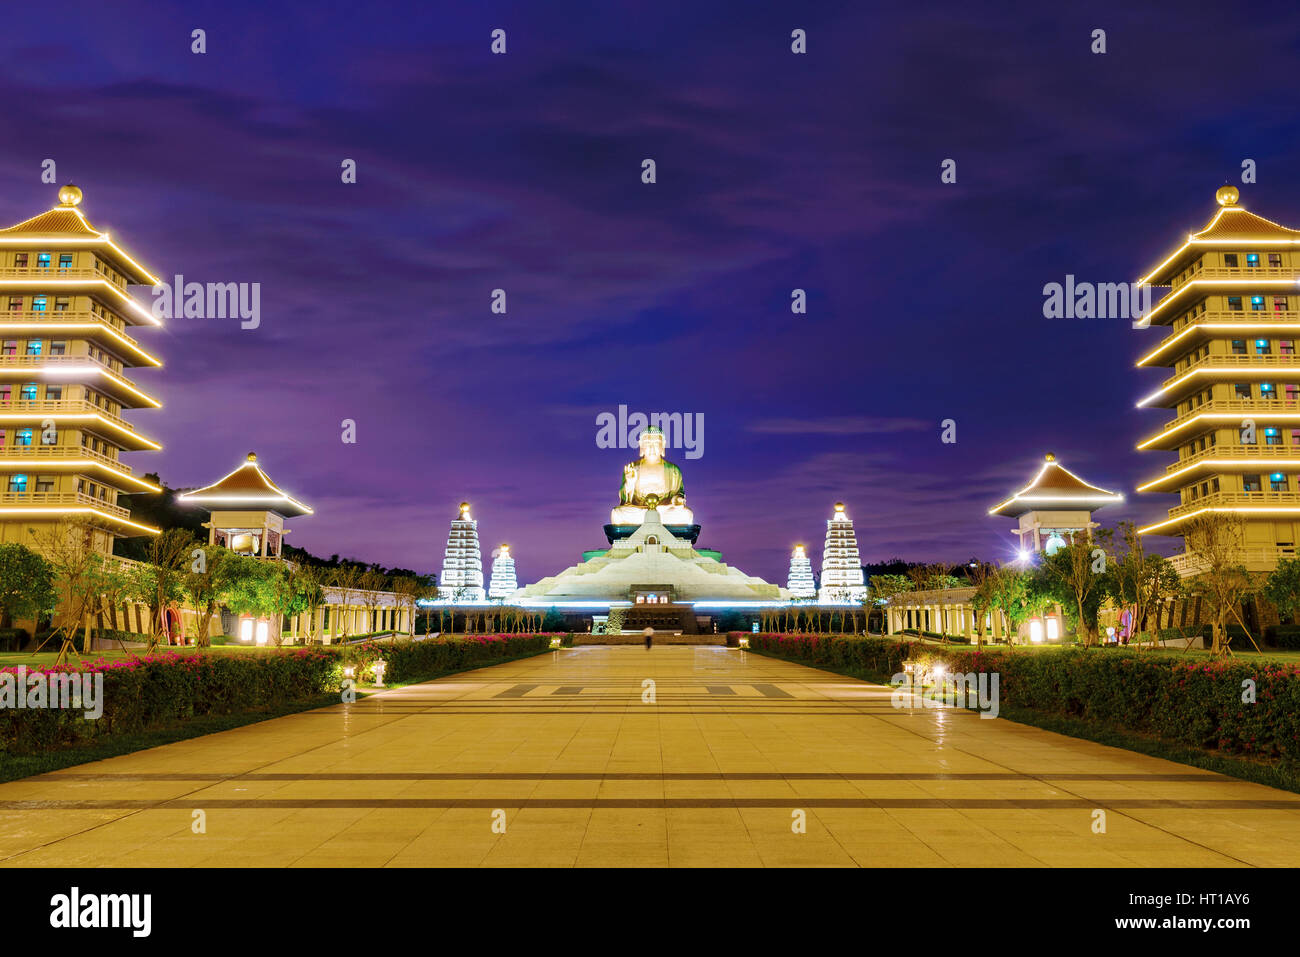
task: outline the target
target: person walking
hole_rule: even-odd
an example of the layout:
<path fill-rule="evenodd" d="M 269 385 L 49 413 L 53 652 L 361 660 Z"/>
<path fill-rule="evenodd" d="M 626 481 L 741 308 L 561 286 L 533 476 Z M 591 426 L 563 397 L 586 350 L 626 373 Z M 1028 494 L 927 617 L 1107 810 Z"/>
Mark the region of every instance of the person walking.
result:
<path fill-rule="evenodd" d="M 651 650 L 653 641 L 654 628 L 646 627 L 643 631 L 646 650 Z"/>

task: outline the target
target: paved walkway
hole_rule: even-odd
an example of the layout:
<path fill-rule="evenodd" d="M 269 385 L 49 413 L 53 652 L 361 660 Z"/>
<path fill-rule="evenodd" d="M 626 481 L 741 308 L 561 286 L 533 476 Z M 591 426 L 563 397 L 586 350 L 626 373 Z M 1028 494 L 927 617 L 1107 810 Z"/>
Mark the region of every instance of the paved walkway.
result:
<path fill-rule="evenodd" d="M 4 865 L 409 866 L 546 865 L 1185 866 L 1300 866 L 1300 796 L 963 711 L 895 710 L 888 689 L 735 650 L 711 647 L 588 647 L 561 651 L 55 773 L 0 786 L 0 862 Z M 192 833 L 195 809 L 206 814 L 206 834 Z M 1105 834 L 1093 833 L 1096 809 L 1105 810 Z M 654 703 L 644 703 L 642 682 L 654 680 Z M 798 811 L 806 817 L 806 833 L 793 832 Z"/>

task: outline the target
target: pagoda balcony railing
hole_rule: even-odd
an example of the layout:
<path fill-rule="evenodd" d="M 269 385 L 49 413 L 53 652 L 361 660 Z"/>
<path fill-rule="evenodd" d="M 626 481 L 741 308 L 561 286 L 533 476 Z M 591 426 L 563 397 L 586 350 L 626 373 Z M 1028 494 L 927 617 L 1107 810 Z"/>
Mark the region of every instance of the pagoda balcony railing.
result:
<path fill-rule="evenodd" d="M 1234 458 L 1260 459 L 1259 465 L 1265 465 L 1270 458 L 1291 458 L 1300 459 L 1300 446 L 1279 444 L 1273 445 L 1246 445 L 1229 443 L 1215 445 L 1182 458 L 1166 467 L 1166 474 L 1172 474 L 1198 462 L 1209 459 Z"/>
<path fill-rule="evenodd" d="M 1174 507 L 1168 512 L 1171 519 L 1209 507 L 1237 507 L 1241 506 L 1264 507 L 1300 507 L 1300 492 L 1288 491 L 1268 491 L 1250 492 L 1233 490 L 1212 492 Z"/>
<path fill-rule="evenodd" d="M 0 355 L 0 368 L 10 367 L 25 368 L 39 368 L 49 366 L 76 366 L 91 363 L 108 370 L 133 388 L 138 388 L 132 383 L 121 376 L 120 364 L 112 361 L 106 361 L 87 354 L 61 355 Z"/>
<path fill-rule="evenodd" d="M 1296 547 L 1274 546 L 1261 546 L 1240 549 L 1232 554 L 1232 560 L 1245 566 L 1248 571 L 1266 571 L 1275 568 L 1280 560 L 1297 558 Z M 1169 560 L 1180 577 L 1186 577 L 1206 571 L 1210 568 L 1210 563 L 1205 557 L 1197 553 L 1184 552 L 1170 557 Z"/>
<path fill-rule="evenodd" d="M 31 266 L 21 267 L 0 265 L 0 282 L 6 279 L 19 279 L 23 280 L 44 279 L 63 280 L 67 279 L 88 280 L 101 280 L 109 282 L 125 291 L 126 284 L 113 278 L 102 270 L 90 268 L 60 268 L 54 264 L 48 267 Z"/>
<path fill-rule="evenodd" d="M 1184 367 L 1162 383 L 1162 387 L 1166 388 L 1192 371 L 1199 369 L 1221 369 L 1235 371 L 1239 370 L 1244 371 L 1257 370 L 1262 373 L 1282 368 L 1300 369 L 1300 356 L 1279 354 L 1257 355 L 1223 354 L 1210 354 Z"/>
<path fill-rule="evenodd" d="M 1207 266 L 1197 269 L 1186 278 L 1173 281 L 1169 287 L 1171 295 L 1190 282 L 1209 280 L 1231 279 L 1235 280 L 1256 278 L 1263 279 L 1300 279 L 1300 273 L 1293 267 L 1260 265 L 1252 267 L 1241 266 L 1237 267 Z M 1239 253 L 1243 258 L 1246 253 Z"/>
<path fill-rule="evenodd" d="M 27 324 L 38 323 L 45 325 L 98 323 L 110 328 L 133 345 L 139 346 L 138 341 L 125 332 L 125 324 L 118 320 L 83 309 L 84 310 L 12 310 L 0 311 L 0 330 L 8 323 L 20 323 Z"/>
<path fill-rule="evenodd" d="M 128 474 L 134 474 L 131 467 L 101 452 L 79 446 L 56 446 L 34 445 L 30 446 L 13 445 L 0 448 L 0 462 L 16 459 L 34 459 L 34 464 L 39 465 L 41 459 L 90 459 L 105 464 L 118 471 Z"/>
<path fill-rule="evenodd" d="M 1210 413 L 1242 412 L 1265 418 L 1271 413 L 1286 412 L 1300 412 L 1300 401 L 1288 399 L 1213 399 L 1178 415 L 1164 426 L 1161 434 L 1171 431 L 1199 415 Z"/>
<path fill-rule="evenodd" d="M 1295 334 L 1300 335 L 1300 309 L 1272 310 L 1271 299 L 1265 303 L 1270 307 L 1265 310 L 1238 310 L 1210 309 L 1189 318 L 1177 319 L 1170 327 L 1170 332 L 1158 344 L 1152 355 L 1157 355 L 1175 341 L 1185 334 L 1188 328 L 1209 324 L 1224 325 L 1241 325 L 1244 329 L 1263 324 L 1294 324 L 1298 326 Z M 1207 329 L 1207 336 L 1216 335 L 1215 331 Z M 1300 295 L 1296 299 L 1300 303 Z"/>
<path fill-rule="evenodd" d="M 23 506 L 44 508 L 66 506 L 92 506 L 105 512 L 125 519 L 129 518 L 130 513 L 128 509 L 81 492 L 17 492 L 7 491 L 0 494 L 0 506 L 7 507 Z"/>
<path fill-rule="evenodd" d="M 132 434 L 138 434 L 135 428 L 122 417 L 86 400 L 76 399 L 65 399 L 61 400 L 12 400 L 8 402 L 0 401 L 0 414 L 19 414 L 28 415 L 35 419 L 46 413 L 63 414 L 94 414 L 100 416 Z"/>

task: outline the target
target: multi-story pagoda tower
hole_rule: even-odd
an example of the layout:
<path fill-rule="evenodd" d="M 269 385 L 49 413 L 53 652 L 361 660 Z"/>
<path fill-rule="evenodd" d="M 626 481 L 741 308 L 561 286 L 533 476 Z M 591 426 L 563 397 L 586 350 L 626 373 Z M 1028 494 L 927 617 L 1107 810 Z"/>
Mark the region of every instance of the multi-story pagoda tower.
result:
<path fill-rule="evenodd" d="M 803 544 L 796 544 L 792 551 L 787 582 L 787 588 L 792 598 L 814 598 L 817 594 L 817 590 L 810 559 L 806 556 Z"/>
<path fill-rule="evenodd" d="M 491 575 L 488 591 L 488 598 L 505 600 L 510 598 L 518 589 L 515 567 L 515 561 L 511 554 L 509 544 L 503 544 L 494 552 Z"/>
<path fill-rule="evenodd" d="M 123 493 L 160 490 L 119 460 L 123 451 L 158 450 L 162 446 L 141 434 L 123 418 L 123 411 L 161 406 L 123 373 L 133 367 L 160 367 L 162 362 L 139 344 L 129 331 L 138 326 L 159 327 L 162 323 L 130 294 L 130 285 L 157 285 L 159 280 L 81 213 L 82 190 L 70 184 L 60 189 L 58 206 L 0 232 L 0 483 L 0 540 L 33 545 L 33 533 L 70 520 L 88 527 L 93 548 L 111 554 L 114 538 L 153 534 L 159 530 L 134 521 L 117 499 Z"/>
<path fill-rule="evenodd" d="M 835 503 L 833 516 L 827 520 L 827 530 L 822 559 L 821 586 L 818 599 L 828 602 L 859 602 L 867 595 L 853 523 L 848 517 L 843 503 Z"/>
<path fill-rule="evenodd" d="M 440 598 L 465 602 L 485 600 L 481 554 L 476 521 L 471 518 L 469 502 L 461 502 L 459 509 L 459 518 L 452 520 L 439 585 Z"/>
<path fill-rule="evenodd" d="M 1167 366 L 1173 374 L 1138 406 L 1168 408 L 1174 416 L 1160 431 L 1140 442 L 1137 449 L 1176 452 L 1177 460 L 1137 491 L 1178 493 L 1180 500 L 1167 519 L 1140 530 L 1148 534 L 1181 535 L 1192 518 L 1210 512 L 1230 513 L 1242 519 L 1244 535 L 1242 560 L 1250 571 L 1271 571 L 1280 556 L 1293 556 L 1300 533 L 1300 364 L 1296 351 L 1300 338 L 1300 232 L 1260 217 L 1239 205 L 1239 189 L 1226 185 L 1216 192 L 1219 208 L 1212 218 L 1139 281 L 1169 290 L 1147 314 L 1143 326 L 1162 326 L 1167 334 L 1155 348 L 1137 362 L 1140 367 Z M 1197 556 L 1176 556 L 1175 565 L 1184 575 L 1196 570 Z"/>

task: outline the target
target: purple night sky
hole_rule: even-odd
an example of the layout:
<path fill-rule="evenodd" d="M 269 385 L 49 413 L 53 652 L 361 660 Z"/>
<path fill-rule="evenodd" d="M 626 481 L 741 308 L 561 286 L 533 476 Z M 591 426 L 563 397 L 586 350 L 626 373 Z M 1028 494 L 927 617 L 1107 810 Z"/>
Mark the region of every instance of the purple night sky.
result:
<path fill-rule="evenodd" d="M 1044 452 L 1130 501 L 1099 516 L 1104 522 L 1161 516 L 1173 498 L 1133 492 L 1172 459 L 1132 449 L 1168 415 L 1134 408 L 1169 372 L 1132 367 L 1161 335 L 1116 319 L 1043 319 L 1044 283 L 1131 281 L 1213 213 L 1213 191 L 1255 159 L 1260 183 L 1242 188 L 1245 206 L 1290 226 L 1300 223 L 1294 69 L 1300 13 L 1294 5 L 1098 4 L 904 5 L 609 2 L 352 4 L 208 1 L 168 6 L 125 2 L 6 8 L 0 67 L 6 135 L 0 148 L 0 219 L 8 226 L 56 203 L 56 187 L 40 184 L 42 159 L 85 190 L 84 212 L 164 278 L 261 284 L 262 326 L 244 331 L 236 319 L 178 320 L 138 336 L 166 368 L 131 373 L 165 405 L 130 417 L 166 449 L 127 458 L 175 487 L 210 483 L 255 450 L 270 476 L 317 511 L 292 523 L 296 546 L 436 572 L 457 502 L 471 500 L 485 548 L 510 541 L 523 583 L 557 571 L 599 545 L 629 451 L 596 448 L 596 414 L 618 409 L 704 414 L 703 458 L 674 453 L 706 545 L 747 572 L 784 584 L 791 544 L 808 543 L 816 561 L 833 502 L 846 501 L 866 560 L 1009 558 L 1011 522 L 984 512 L 1035 472 Z M 490 31 L 507 29 L 508 54 L 490 55 Z M 793 288 L 808 290 L 808 315 L 790 313 Z M 790 53 L 791 29 L 807 30 L 808 54 Z M 508 315 L 489 311 L 492 289 L 508 292 Z M 957 159 L 958 183 L 940 183 L 940 162 Z M 344 158 L 358 161 L 358 184 L 339 181 Z M 190 53 L 192 29 L 207 30 L 207 54 Z M 940 443 L 942 419 L 957 420 L 957 444 Z M 1108 53 L 1090 53 L 1092 29 L 1106 29 Z M 643 158 L 656 159 L 658 183 L 640 183 Z M 342 419 L 357 421 L 358 444 L 341 443 Z"/>

